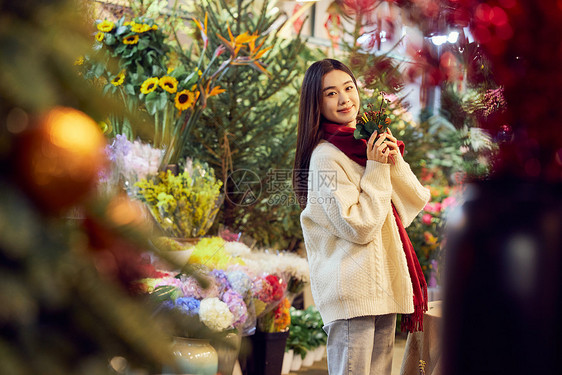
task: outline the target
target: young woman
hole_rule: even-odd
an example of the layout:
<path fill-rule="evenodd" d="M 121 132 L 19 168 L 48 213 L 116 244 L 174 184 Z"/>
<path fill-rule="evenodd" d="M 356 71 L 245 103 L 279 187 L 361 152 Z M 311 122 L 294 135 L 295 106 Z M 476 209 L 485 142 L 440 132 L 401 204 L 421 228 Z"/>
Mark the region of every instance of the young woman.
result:
<path fill-rule="evenodd" d="M 350 69 L 337 60 L 326 59 L 312 64 L 306 72 L 301 90 L 298 126 L 298 136 L 293 178 L 293 187 L 302 209 L 301 222 L 310 269 L 313 299 L 321 314 L 328 337 L 328 366 L 330 375 L 349 374 L 390 374 L 397 313 L 406 314 L 405 328 L 411 330 L 420 329 L 427 302 L 425 282 L 404 227 L 409 225 L 430 198 L 430 192 L 421 185 L 401 155 L 401 143 L 389 131 L 377 138 L 376 132 L 368 141 L 354 139 L 353 135 L 360 106 L 356 81 Z"/>

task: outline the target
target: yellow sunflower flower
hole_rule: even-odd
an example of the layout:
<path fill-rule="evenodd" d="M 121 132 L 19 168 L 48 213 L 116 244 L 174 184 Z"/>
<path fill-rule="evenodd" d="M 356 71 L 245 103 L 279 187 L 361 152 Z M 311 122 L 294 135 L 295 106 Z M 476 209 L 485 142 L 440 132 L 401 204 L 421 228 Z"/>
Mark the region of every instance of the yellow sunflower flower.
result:
<path fill-rule="evenodd" d="M 163 76 L 161 79 L 160 77 L 159 84 L 161 88 L 170 93 L 175 93 L 177 90 L 178 83 L 176 79 L 176 78 L 169 76 Z"/>
<path fill-rule="evenodd" d="M 115 26 L 113 22 L 112 21 L 104 20 L 97 25 L 97 29 L 102 32 L 110 32 L 114 27 Z"/>
<path fill-rule="evenodd" d="M 136 33 L 143 33 L 147 31 L 151 30 L 151 26 L 144 24 L 133 23 L 131 26 L 131 31 L 135 32 Z"/>
<path fill-rule="evenodd" d="M 103 32 L 97 32 L 95 36 L 95 38 L 98 42 L 102 42 L 104 39 L 105 33 Z"/>
<path fill-rule="evenodd" d="M 158 30 L 158 26 L 156 25 L 157 24 L 153 25 L 151 29 L 154 30 Z"/>
<path fill-rule="evenodd" d="M 125 77 L 125 71 L 123 70 L 116 76 L 111 80 L 111 84 L 112 84 L 115 86 L 119 86 L 122 84 L 123 84 Z"/>
<path fill-rule="evenodd" d="M 139 39 L 139 35 L 130 35 L 132 36 L 128 36 L 123 39 L 123 43 L 129 45 L 137 44 Z"/>
<path fill-rule="evenodd" d="M 136 22 L 131 22 L 131 31 L 132 31 L 136 33 L 140 33 L 142 28 L 142 24 L 134 23 Z"/>
<path fill-rule="evenodd" d="M 175 99 L 175 106 L 180 112 L 187 109 L 192 106 L 195 101 L 196 97 L 194 92 L 186 90 L 184 90 L 177 93 Z"/>
<path fill-rule="evenodd" d="M 147 94 L 153 91 L 157 88 L 159 80 L 158 77 L 153 77 L 146 80 L 145 80 L 141 86 L 141 93 L 146 94 Z"/>

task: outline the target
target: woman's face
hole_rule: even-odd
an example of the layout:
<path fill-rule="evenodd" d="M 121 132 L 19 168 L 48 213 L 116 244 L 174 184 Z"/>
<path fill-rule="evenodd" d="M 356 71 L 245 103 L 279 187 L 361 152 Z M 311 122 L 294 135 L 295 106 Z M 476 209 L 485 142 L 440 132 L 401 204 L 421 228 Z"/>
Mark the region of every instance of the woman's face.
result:
<path fill-rule="evenodd" d="M 323 76 L 322 80 L 321 107 L 321 114 L 329 121 L 334 123 L 341 124 L 355 128 L 356 124 L 356 119 L 360 105 L 360 101 L 357 89 L 351 76 L 345 72 L 340 70 L 333 70 Z"/>

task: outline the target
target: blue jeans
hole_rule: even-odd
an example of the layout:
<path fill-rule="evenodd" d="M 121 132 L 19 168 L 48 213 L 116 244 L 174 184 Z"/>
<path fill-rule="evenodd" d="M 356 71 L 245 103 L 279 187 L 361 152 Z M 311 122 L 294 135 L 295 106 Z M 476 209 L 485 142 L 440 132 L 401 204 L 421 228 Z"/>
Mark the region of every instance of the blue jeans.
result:
<path fill-rule="evenodd" d="M 324 331 L 328 334 L 327 349 L 328 370 L 330 375 L 390 375 L 392 368 L 393 350 L 395 338 L 396 314 L 388 314 L 386 315 L 357 317 L 347 320 L 336 320 L 324 326 Z"/>

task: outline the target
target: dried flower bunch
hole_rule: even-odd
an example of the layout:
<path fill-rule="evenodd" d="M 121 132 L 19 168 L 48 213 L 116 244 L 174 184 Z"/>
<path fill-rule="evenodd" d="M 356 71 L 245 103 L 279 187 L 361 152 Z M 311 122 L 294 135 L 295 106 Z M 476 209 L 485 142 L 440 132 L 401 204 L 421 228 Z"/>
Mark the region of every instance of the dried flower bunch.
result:
<path fill-rule="evenodd" d="M 372 104 L 368 104 L 369 110 L 363 113 L 363 115 L 357 118 L 356 129 L 353 136 L 357 139 L 364 139 L 368 140 L 375 131 L 379 134 L 385 132 L 391 122 L 391 120 L 386 111 L 389 101 L 385 96 L 385 92 L 380 92 L 381 100 L 380 106 L 377 111 Z"/>

